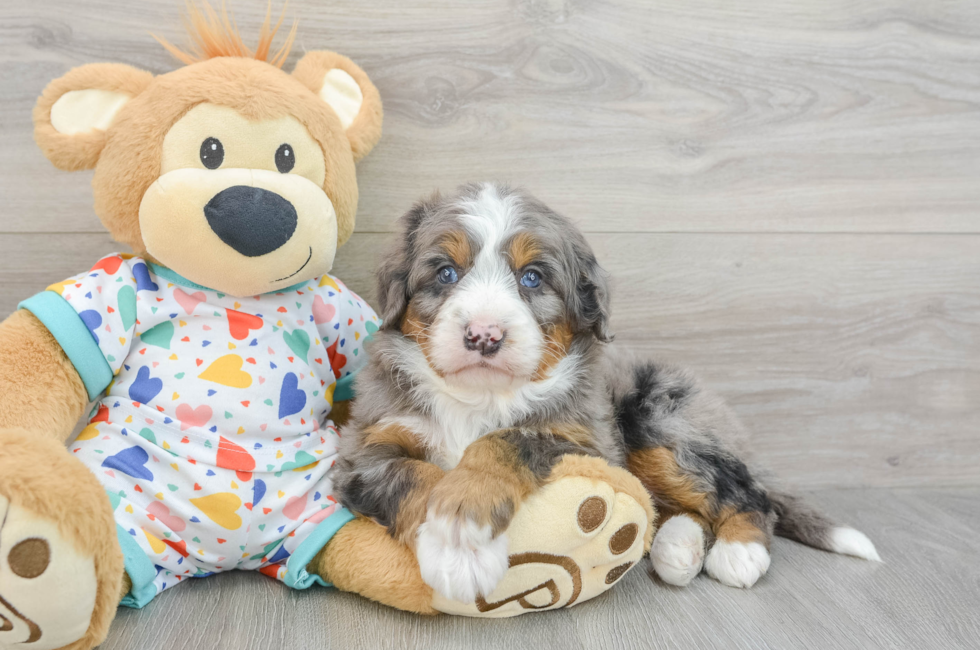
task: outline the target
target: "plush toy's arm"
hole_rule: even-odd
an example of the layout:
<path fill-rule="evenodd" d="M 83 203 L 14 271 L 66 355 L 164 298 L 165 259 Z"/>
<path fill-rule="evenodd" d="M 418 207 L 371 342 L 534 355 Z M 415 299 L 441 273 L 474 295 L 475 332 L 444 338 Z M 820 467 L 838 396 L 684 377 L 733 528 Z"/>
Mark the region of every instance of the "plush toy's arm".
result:
<path fill-rule="evenodd" d="M 84 412 L 89 400 L 86 389 L 78 373 L 58 343 L 45 326 L 30 312 L 20 309 L 0 324 L 0 428 L 16 427 L 54 438 L 61 442 L 65 441 Z"/>

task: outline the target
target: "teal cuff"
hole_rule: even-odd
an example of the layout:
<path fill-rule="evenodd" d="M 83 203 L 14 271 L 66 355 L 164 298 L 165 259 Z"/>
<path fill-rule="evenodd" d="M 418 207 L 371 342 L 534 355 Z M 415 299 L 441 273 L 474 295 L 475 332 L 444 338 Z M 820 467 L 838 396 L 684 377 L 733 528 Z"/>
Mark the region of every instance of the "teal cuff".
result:
<path fill-rule="evenodd" d="M 354 385 L 354 380 L 360 369 L 348 375 L 337 380 L 335 389 L 333 395 L 333 401 L 335 402 L 352 400 L 355 396 Z"/>
<path fill-rule="evenodd" d="M 295 589 L 307 589 L 315 583 L 327 587 L 334 586 L 317 575 L 308 573 L 306 568 L 316 555 L 332 538 L 342 527 L 355 518 L 351 511 L 339 505 L 336 511 L 316 526 L 312 532 L 296 549 L 286 562 L 286 572 L 282 578 L 283 582 L 288 586 Z"/>
<path fill-rule="evenodd" d="M 131 608 L 141 609 L 153 599 L 157 592 L 153 582 L 157 574 L 156 569 L 145 553 L 129 533 L 117 524 L 117 535 L 124 558 L 124 567 L 131 580 L 132 586 L 130 592 L 122 598 L 119 605 Z"/>
<path fill-rule="evenodd" d="M 92 334 L 73 307 L 58 293 L 51 291 L 44 291 L 18 304 L 20 308 L 29 311 L 43 323 L 63 349 L 84 383 L 90 400 L 96 399 L 111 382 L 113 378 L 113 372 Z"/>

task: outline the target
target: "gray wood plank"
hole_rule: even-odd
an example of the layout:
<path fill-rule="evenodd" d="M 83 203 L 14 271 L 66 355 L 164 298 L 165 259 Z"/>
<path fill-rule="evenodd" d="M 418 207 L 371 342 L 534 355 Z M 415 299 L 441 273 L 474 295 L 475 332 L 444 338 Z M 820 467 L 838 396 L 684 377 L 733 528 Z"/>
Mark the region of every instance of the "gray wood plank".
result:
<path fill-rule="evenodd" d="M 498 179 L 526 185 L 551 204 L 581 220 L 589 231 L 780 231 L 977 232 L 980 227 L 980 5 L 971 0 L 924 3 L 917 0 L 808 0 L 790 3 L 731 3 L 723 0 L 681 1 L 605 0 L 601 2 L 401 0 L 376 2 L 293 0 L 288 11 L 302 20 L 295 58 L 307 49 L 333 48 L 358 60 L 378 83 L 388 111 L 384 139 L 360 167 L 362 231 L 382 231 L 423 192 L 471 180 Z M 111 1 L 40 0 L 0 5 L 0 194 L 4 199 L 0 232 L 101 231 L 91 213 L 87 174 L 63 174 L 52 170 L 31 142 L 30 110 L 43 85 L 76 64 L 118 60 L 160 73 L 174 68 L 174 61 L 146 34 L 149 29 L 181 44 L 179 5 L 171 0 Z M 237 2 L 236 18 L 247 35 L 256 33 L 264 2 Z"/>
<path fill-rule="evenodd" d="M 161 595 L 143 611 L 121 610 L 103 649 L 261 648 L 440 649 L 478 648 L 490 650 L 532 647 L 544 650 L 590 649 L 731 648 L 739 649 L 976 648 L 980 644 L 978 555 L 980 551 L 980 489 L 826 490 L 809 495 L 822 507 L 866 531 L 878 545 L 884 565 L 830 554 L 776 539 L 770 573 L 749 591 L 730 589 L 702 575 L 686 588 L 669 587 L 653 578 L 646 559 L 608 594 L 572 609 L 499 620 L 483 620 L 449 617 L 423 618 L 391 610 L 353 595 L 320 589 L 296 593 L 262 576 L 234 573 L 190 582 Z"/>
<path fill-rule="evenodd" d="M 807 487 L 934 485 L 977 485 L 980 480 L 980 267 L 980 236 L 848 235 L 593 234 L 588 237 L 615 281 L 613 327 L 619 343 L 651 357 L 688 366 L 704 377 L 707 386 L 729 399 L 754 434 L 759 460 L 793 483 Z M 18 301 L 88 267 L 116 246 L 106 236 L 21 234 L 0 236 L 0 314 L 12 310 Z M 339 255 L 335 273 L 371 302 L 374 298 L 372 275 L 388 238 L 382 234 L 357 234 Z"/>

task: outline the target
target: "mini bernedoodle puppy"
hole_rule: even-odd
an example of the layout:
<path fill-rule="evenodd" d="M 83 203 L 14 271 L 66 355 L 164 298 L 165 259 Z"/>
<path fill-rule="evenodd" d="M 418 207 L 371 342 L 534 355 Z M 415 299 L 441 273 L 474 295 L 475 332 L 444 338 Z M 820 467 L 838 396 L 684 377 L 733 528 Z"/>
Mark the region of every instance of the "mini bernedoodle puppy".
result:
<path fill-rule="evenodd" d="M 392 535 L 415 549 L 424 580 L 443 595 L 466 603 L 490 593 L 508 568 L 506 529 L 520 502 L 547 477 L 552 466 L 565 454 L 596 455 L 629 470 L 646 485 L 661 515 L 651 554 L 654 569 L 665 582 L 684 586 L 702 570 L 729 587 L 750 587 L 769 569 L 769 543 L 774 533 L 821 549 L 877 560 L 876 550 L 864 533 L 836 525 L 795 498 L 769 488 L 745 465 L 742 426 L 724 402 L 701 389 L 687 372 L 653 362 L 637 362 L 610 344 L 608 283 L 583 235 L 566 219 L 525 193 L 491 184 L 463 186 L 455 196 L 423 200 L 400 220 L 401 234 L 379 269 L 377 302 L 384 324 L 369 347 L 371 361 L 358 378 L 353 417 L 345 428 L 335 479 L 342 504 L 385 525 Z"/>

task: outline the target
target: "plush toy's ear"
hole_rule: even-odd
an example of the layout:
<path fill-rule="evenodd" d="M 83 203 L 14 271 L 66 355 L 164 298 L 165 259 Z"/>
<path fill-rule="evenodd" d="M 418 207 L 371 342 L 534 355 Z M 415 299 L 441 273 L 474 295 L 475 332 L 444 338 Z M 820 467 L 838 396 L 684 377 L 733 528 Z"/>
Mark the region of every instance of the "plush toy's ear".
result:
<path fill-rule="evenodd" d="M 103 63 L 80 66 L 48 84 L 34 108 L 35 139 L 45 156 L 58 168 L 69 171 L 94 168 L 105 143 L 105 134 L 119 110 L 131 99 L 143 91 L 153 79 L 153 74 L 122 64 Z"/>
<path fill-rule="evenodd" d="M 364 72 L 348 58 L 332 52 L 314 51 L 306 54 L 296 65 L 293 76 L 319 96 L 335 112 L 346 131 L 356 161 L 367 155 L 381 137 L 383 111 L 380 96 L 376 88 Z"/>

